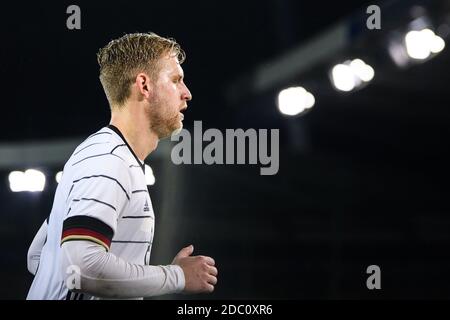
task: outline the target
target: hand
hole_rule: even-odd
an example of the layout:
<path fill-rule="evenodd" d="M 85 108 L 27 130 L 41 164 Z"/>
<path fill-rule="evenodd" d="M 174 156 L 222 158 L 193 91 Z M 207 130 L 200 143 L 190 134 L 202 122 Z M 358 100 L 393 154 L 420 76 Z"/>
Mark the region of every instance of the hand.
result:
<path fill-rule="evenodd" d="M 203 256 L 191 256 L 194 249 L 192 245 L 191 245 L 180 250 L 173 260 L 172 264 L 179 265 L 183 270 L 185 277 L 185 285 L 184 292 L 189 293 L 213 292 L 215 286 L 217 282 L 217 276 L 218 272 L 215 266 L 215 261 L 211 257 Z"/>

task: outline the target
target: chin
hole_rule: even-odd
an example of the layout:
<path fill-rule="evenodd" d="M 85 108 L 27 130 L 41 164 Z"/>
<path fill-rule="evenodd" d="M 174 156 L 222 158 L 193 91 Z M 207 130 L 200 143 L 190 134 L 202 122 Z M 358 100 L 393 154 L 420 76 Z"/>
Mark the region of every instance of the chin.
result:
<path fill-rule="evenodd" d="M 172 131 L 171 136 L 173 136 L 177 135 L 181 132 L 183 128 L 183 124 L 181 122 L 180 126 Z"/>
<path fill-rule="evenodd" d="M 165 127 L 165 130 L 160 131 L 160 134 L 158 135 L 159 139 L 164 139 L 178 134 L 182 131 L 183 127 L 183 125 L 181 121 L 176 125 Z"/>

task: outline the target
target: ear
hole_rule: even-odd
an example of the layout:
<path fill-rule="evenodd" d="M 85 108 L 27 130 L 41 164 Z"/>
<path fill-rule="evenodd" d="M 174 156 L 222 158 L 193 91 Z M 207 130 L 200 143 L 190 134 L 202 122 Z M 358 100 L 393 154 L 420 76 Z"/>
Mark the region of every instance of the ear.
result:
<path fill-rule="evenodd" d="M 145 73 L 139 73 L 136 77 L 135 83 L 137 87 L 139 92 L 143 97 L 147 98 L 151 97 L 152 93 L 152 85 L 150 77 Z"/>

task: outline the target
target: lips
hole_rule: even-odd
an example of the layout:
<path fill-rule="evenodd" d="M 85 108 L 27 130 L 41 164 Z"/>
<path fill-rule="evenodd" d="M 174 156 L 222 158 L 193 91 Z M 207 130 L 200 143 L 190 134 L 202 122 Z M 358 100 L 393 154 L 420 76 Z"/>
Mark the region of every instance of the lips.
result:
<path fill-rule="evenodd" d="M 185 105 L 185 106 L 181 108 L 179 112 L 181 117 L 181 121 L 184 120 L 184 116 L 183 112 L 187 109 L 187 105 Z"/>

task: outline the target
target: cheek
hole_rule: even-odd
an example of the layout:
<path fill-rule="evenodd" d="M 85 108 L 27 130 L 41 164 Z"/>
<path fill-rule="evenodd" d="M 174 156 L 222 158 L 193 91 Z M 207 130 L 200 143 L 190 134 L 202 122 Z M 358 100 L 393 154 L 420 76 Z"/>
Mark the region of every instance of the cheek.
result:
<path fill-rule="evenodd" d="M 160 87 L 157 96 L 158 104 L 162 110 L 159 110 L 159 113 L 167 116 L 171 118 L 178 115 L 180 106 L 180 92 L 178 87 L 175 83 L 171 83 Z"/>

